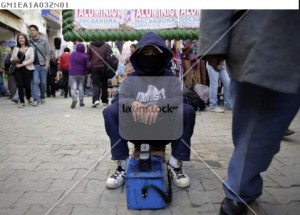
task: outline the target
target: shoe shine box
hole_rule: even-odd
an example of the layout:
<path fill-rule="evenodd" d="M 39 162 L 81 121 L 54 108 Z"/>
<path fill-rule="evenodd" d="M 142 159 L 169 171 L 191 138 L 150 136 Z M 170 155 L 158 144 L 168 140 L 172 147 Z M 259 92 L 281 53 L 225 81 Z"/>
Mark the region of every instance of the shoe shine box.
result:
<path fill-rule="evenodd" d="M 127 208 L 130 209 L 158 209 L 165 208 L 165 202 L 157 192 L 151 188 L 147 188 L 147 194 L 144 196 L 142 190 L 144 186 L 149 185 L 154 185 L 159 188 L 165 193 L 164 173 L 163 168 L 163 161 L 161 157 L 151 156 L 151 168 L 148 172 L 143 172 L 139 171 L 139 160 L 136 160 L 133 156 L 129 161 L 126 171 L 126 186 Z"/>

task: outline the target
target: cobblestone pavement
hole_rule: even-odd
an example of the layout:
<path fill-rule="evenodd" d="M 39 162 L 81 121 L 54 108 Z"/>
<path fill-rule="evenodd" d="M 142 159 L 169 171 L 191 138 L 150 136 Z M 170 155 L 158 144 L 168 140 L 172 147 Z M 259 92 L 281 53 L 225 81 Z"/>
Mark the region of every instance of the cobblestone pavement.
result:
<path fill-rule="evenodd" d="M 70 108 L 71 100 L 60 97 L 46 99 L 46 103 L 35 107 L 30 106 L 20 109 L 8 99 L 0 97 L 0 215 L 26 215 L 45 214 L 48 210 L 49 214 L 64 215 L 114 214 L 123 215 L 150 214 L 169 215 L 218 214 L 220 203 L 224 196 L 220 181 L 204 163 L 208 164 L 220 178 L 225 178 L 228 161 L 233 148 L 231 141 L 231 112 L 221 113 L 202 112 L 197 114 L 196 125 L 192 142 L 192 150 L 191 162 L 184 162 L 186 173 L 191 177 L 191 187 L 185 190 L 173 187 L 173 202 L 163 210 L 152 211 L 148 210 L 142 211 L 128 210 L 126 206 L 126 196 L 125 187 L 109 191 L 104 184 L 105 180 L 115 168 L 116 164 L 110 160 L 110 153 L 109 140 L 105 132 L 102 114 L 103 107 L 91 108 L 91 97 L 85 97 L 86 107 Z M 281 147 L 281 152 L 277 154 L 268 171 L 263 174 L 264 180 L 264 193 L 255 203 L 251 205 L 257 214 L 277 215 L 282 214 L 299 214 L 300 198 L 300 113 L 290 127 L 297 132 L 283 141 Z M 74 187 L 63 200 L 56 205 L 57 201 L 73 186 Z M 86 174 L 93 165 L 97 165 L 90 172 Z M 167 155 L 171 149 L 167 148 Z"/>

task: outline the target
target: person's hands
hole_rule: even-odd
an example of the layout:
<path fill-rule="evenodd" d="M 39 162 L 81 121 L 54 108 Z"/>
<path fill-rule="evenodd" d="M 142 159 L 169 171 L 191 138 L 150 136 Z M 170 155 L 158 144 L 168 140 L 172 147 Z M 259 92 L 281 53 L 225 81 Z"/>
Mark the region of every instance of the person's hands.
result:
<path fill-rule="evenodd" d="M 16 64 L 16 68 L 20 68 L 24 66 L 24 64 Z"/>
<path fill-rule="evenodd" d="M 213 67 L 215 71 L 219 72 L 220 70 L 219 66 L 224 59 L 224 56 L 222 55 L 209 55 L 206 57 L 209 65 Z"/>
<path fill-rule="evenodd" d="M 14 65 L 15 64 L 19 62 L 19 59 L 17 57 L 13 57 L 11 61 Z"/>
<path fill-rule="evenodd" d="M 131 106 L 132 114 L 133 114 L 133 118 L 135 122 L 140 122 L 144 123 L 145 117 L 146 108 L 143 104 L 138 101 L 134 101 Z"/>
<path fill-rule="evenodd" d="M 148 106 L 146 110 L 144 123 L 150 125 L 154 124 L 156 121 L 159 111 L 159 107 L 155 105 L 151 105 L 153 106 Z"/>
<path fill-rule="evenodd" d="M 49 67 L 49 61 L 46 61 L 45 66 L 47 70 Z"/>

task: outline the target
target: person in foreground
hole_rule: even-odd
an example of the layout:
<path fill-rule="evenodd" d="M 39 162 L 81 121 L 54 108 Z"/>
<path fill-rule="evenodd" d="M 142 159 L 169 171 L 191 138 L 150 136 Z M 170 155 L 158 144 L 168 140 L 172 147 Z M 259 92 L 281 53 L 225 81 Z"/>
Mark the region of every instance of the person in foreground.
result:
<path fill-rule="evenodd" d="M 231 78 L 231 87 L 233 98 L 232 137 L 234 146 L 234 150 L 229 163 L 227 180 L 223 187 L 226 197 L 221 204 L 220 215 L 238 215 L 247 213 L 247 205 L 254 201 L 262 194 L 263 186 L 263 180 L 260 173 L 267 170 L 274 156 L 280 149 L 280 143 L 291 122 L 299 110 L 300 102 L 300 69 L 299 56 L 295 53 L 300 53 L 300 44 L 297 40 L 300 36 L 300 28 L 290 28 L 300 23 L 300 11 L 292 11 L 253 10 L 248 11 L 212 10 L 208 11 L 204 10 L 201 15 L 199 56 L 204 56 L 213 67 L 217 67 L 221 60 L 226 59 Z M 239 23 L 214 46 L 213 45 L 229 28 L 235 21 Z"/>
<path fill-rule="evenodd" d="M 125 172 L 129 151 L 127 143 L 128 140 L 139 145 L 144 140 L 152 145 L 165 145 L 171 142 L 171 157 L 167 163 L 168 167 L 168 173 L 177 187 L 184 188 L 190 186 L 190 179 L 184 172 L 182 166 L 182 161 L 189 161 L 190 157 L 190 143 L 195 123 L 195 112 L 193 107 L 183 102 L 182 91 L 180 87 L 179 79 L 173 74 L 168 66 L 172 58 L 172 52 L 165 44 L 164 40 L 154 33 L 149 31 L 140 41 L 135 52 L 131 55 L 130 60 L 135 71 L 127 76 L 121 84 L 120 93 L 116 95 L 111 105 L 104 109 L 103 114 L 105 122 L 105 129 L 110 139 L 112 159 L 117 161 L 118 166 L 114 173 L 108 177 L 105 184 L 109 188 L 116 188 L 122 186 L 126 176 Z M 143 112 L 146 108 L 153 110 L 162 106 L 165 104 L 170 104 L 179 108 L 173 113 L 174 120 L 162 129 L 154 130 L 165 124 L 171 116 L 164 113 L 152 112 L 153 111 Z M 130 138 L 125 139 L 122 131 L 127 129 L 134 134 L 132 139 Z M 126 105 L 134 111 L 128 115 L 122 114 L 123 105 Z M 163 138 L 163 140 L 159 139 L 161 133 L 175 137 L 170 139 Z M 178 137 L 172 136 L 172 132 L 178 134 L 177 130 L 180 125 L 183 129 Z M 181 116 L 181 124 L 177 121 Z M 135 134 L 140 137 L 135 139 Z"/>

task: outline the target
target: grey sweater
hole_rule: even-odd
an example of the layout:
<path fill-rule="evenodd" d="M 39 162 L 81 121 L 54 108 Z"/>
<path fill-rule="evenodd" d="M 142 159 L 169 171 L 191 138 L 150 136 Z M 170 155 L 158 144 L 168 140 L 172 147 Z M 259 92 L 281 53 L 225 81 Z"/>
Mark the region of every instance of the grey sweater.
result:
<path fill-rule="evenodd" d="M 34 43 L 37 43 L 37 48 L 41 51 L 37 51 L 38 55 L 38 60 L 39 58 L 40 65 L 45 65 L 46 63 L 44 58 L 45 57 L 48 62 L 50 61 L 50 50 L 48 42 L 44 39 L 42 38 L 40 38 L 36 41 L 35 41 L 32 39 L 29 40 L 29 43 L 32 48 L 35 49 Z M 44 56 L 44 57 L 42 55 L 40 52 L 42 52 Z"/>

